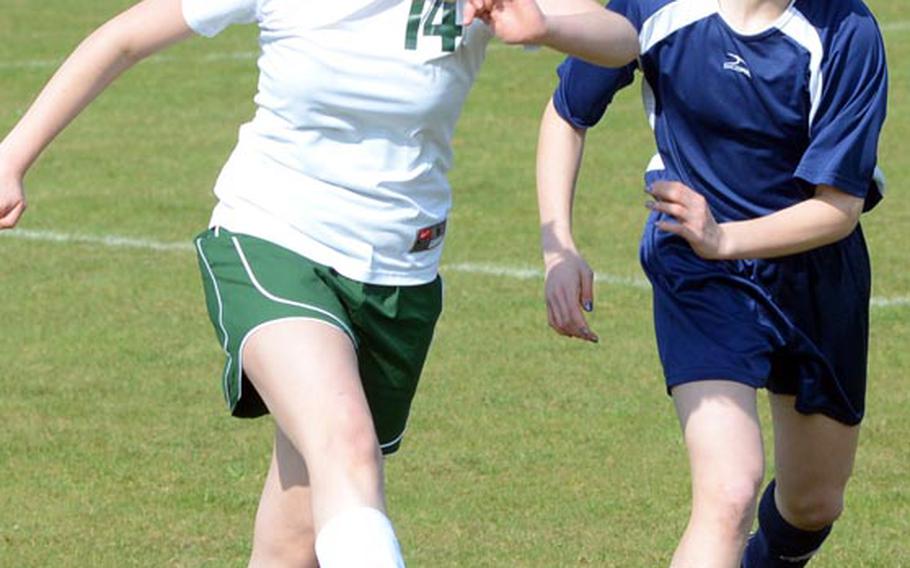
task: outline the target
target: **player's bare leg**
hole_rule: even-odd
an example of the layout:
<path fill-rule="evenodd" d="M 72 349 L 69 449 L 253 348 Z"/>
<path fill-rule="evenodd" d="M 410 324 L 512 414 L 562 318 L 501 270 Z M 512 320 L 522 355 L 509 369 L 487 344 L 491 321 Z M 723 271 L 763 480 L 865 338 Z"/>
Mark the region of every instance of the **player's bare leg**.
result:
<path fill-rule="evenodd" d="M 385 515 L 382 460 L 369 409 L 360 381 L 357 360 L 352 342 L 342 331 L 318 321 L 294 319 L 274 323 L 258 330 L 247 342 L 244 352 L 244 368 L 274 417 L 278 426 L 302 457 L 308 474 L 311 489 L 309 497 L 320 565 L 326 568 L 342 565 L 401 566 L 400 555 L 393 531 Z M 359 560 L 361 555 L 370 561 Z"/>
<path fill-rule="evenodd" d="M 860 427 L 845 425 L 821 414 L 805 415 L 798 413 L 794 407 L 794 397 L 771 394 L 770 398 L 775 437 L 776 501 L 784 517 L 795 526 L 807 530 L 817 530 L 830 525 L 839 517 L 843 509 L 845 488 L 852 473 L 859 437 Z"/>
<path fill-rule="evenodd" d="M 305 568 L 318 568 L 314 546 L 315 536 L 310 499 L 310 484 L 306 466 L 301 456 L 284 433 L 276 426 L 275 442 L 271 462 L 256 517 L 250 568 L 290 567 Z"/>
<path fill-rule="evenodd" d="M 859 435 L 859 426 L 848 426 L 821 414 L 803 415 L 795 410 L 795 397 L 770 394 L 775 440 L 775 482 L 768 487 L 760 505 L 759 518 L 759 530 L 749 542 L 743 565 L 751 568 L 775 565 L 783 558 L 794 567 L 804 566 L 821 546 L 843 509 L 845 488 L 852 472 Z"/>
<path fill-rule="evenodd" d="M 754 388 L 734 382 L 714 380 L 688 383 L 674 388 L 672 392 L 688 452 L 692 479 L 692 511 L 686 530 L 674 554 L 671 566 L 675 568 L 738 568 L 742 549 L 753 519 L 756 498 L 763 476 L 764 461 L 762 440 L 756 406 L 756 392 Z"/>

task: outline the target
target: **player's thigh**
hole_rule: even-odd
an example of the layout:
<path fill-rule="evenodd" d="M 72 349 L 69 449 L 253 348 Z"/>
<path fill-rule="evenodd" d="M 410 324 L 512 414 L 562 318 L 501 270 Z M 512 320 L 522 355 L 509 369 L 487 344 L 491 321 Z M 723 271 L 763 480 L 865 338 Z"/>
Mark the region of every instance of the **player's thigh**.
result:
<path fill-rule="evenodd" d="M 860 431 L 859 425 L 847 425 L 822 414 L 802 414 L 795 410 L 795 396 L 769 393 L 774 427 L 776 477 L 778 495 L 786 502 L 796 503 L 807 500 L 811 502 L 839 501 L 852 472 Z"/>
<path fill-rule="evenodd" d="M 682 384 L 673 388 L 672 395 L 683 432 L 692 471 L 694 497 L 697 501 L 704 494 L 747 504 L 755 493 L 763 475 L 763 450 L 760 426 L 756 405 L 756 390 L 749 385 L 725 380 L 704 380 Z"/>
<path fill-rule="evenodd" d="M 359 376 L 356 352 L 349 336 L 338 328 L 320 321 L 307 319 L 290 319 L 275 322 L 254 332 L 245 344 L 243 352 L 244 370 L 278 423 L 304 457 L 318 455 L 340 444 L 347 444 L 347 437 L 352 437 L 377 447 L 369 410 Z"/>
<path fill-rule="evenodd" d="M 249 339 L 259 332 L 287 320 L 311 320 L 315 324 L 343 331 L 356 342 L 345 307 L 326 281 L 332 269 L 268 241 L 247 235 L 234 233 L 222 228 L 214 228 L 200 235 L 196 242 L 209 315 L 226 358 L 222 379 L 225 398 L 233 415 L 245 417 L 257 417 L 269 411 L 260 394 L 245 372 L 245 347 Z"/>

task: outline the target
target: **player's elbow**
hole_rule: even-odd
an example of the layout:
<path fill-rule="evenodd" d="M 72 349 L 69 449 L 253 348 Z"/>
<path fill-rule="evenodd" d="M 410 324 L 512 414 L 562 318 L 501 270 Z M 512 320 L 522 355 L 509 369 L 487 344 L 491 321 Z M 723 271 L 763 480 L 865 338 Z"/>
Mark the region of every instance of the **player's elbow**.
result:
<path fill-rule="evenodd" d="M 128 33 L 120 27 L 115 19 L 102 25 L 86 38 L 81 47 L 91 53 L 94 60 L 114 63 L 118 69 L 128 67 L 142 59 L 142 55 L 131 40 Z"/>
<path fill-rule="evenodd" d="M 845 236 L 849 235 L 855 230 L 859 223 L 860 217 L 863 211 L 864 200 L 857 199 L 843 210 L 842 230 Z"/>
<path fill-rule="evenodd" d="M 848 236 L 855 230 L 859 222 L 864 206 L 864 199 L 847 193 L 831 186 L 819 186 L 815 197 L 828 204 L 832 208 L 833 216 L 831 231 L 835 240 L 839 240 Z"/>

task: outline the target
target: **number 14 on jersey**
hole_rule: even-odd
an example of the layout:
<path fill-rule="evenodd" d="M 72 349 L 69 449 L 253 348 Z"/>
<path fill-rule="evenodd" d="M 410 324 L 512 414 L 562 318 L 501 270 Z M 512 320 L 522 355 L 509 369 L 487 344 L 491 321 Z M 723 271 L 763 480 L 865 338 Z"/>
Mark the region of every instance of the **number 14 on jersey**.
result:
<path fill-rule="evenodd" d="M 412 0 L 406 31 L 405 49 L 416 51 L 420 34 L 425 37 L 440 36 L 442 44 L 441 51 L 452 52 L 456 49 L 456 38 L 463 35 L 463 26 L 457 23 L 457 17 L 456 0 Z M 428 2 L 432 5 L 425 21 L 423 16 L 425 7 Z"/>

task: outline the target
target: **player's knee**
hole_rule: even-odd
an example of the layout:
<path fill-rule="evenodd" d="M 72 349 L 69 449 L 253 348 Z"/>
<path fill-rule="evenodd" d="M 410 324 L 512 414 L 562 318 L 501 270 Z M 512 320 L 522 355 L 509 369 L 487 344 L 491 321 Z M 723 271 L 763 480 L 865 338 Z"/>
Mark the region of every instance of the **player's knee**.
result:
<path fill-rule="evenodd" d="M 782 512 L 789 522 L 799 528 L 810 531 L 819 530 L 831 525 L 840 517 L 844 509 L 843 491 L 835 489 L 817 489 L 790 496 L 780 496 Z"/>
<path fill-rule="evenodd" d="M 725 480 L 714 484 L 709 490 L 711 494 L 711 507 L 720 526 L 728 528 L 733 535 L 745 534 L 751 527 L 755 511 L 759 491 L 762 479 L 761 474 L 755 475 L 745 475 L 738 478 Z"/>
<path fill-rule="evenodd" d="M 326 442 L 326 454 L 333 456 L 335 462 L 343 464 L 348 471 L 357 471 L 364 470 L 368 472 L 381 467 L 382 456 L 376 438 L 371 416 L 355 409 L 346 409 L 339 412 Z"/>

